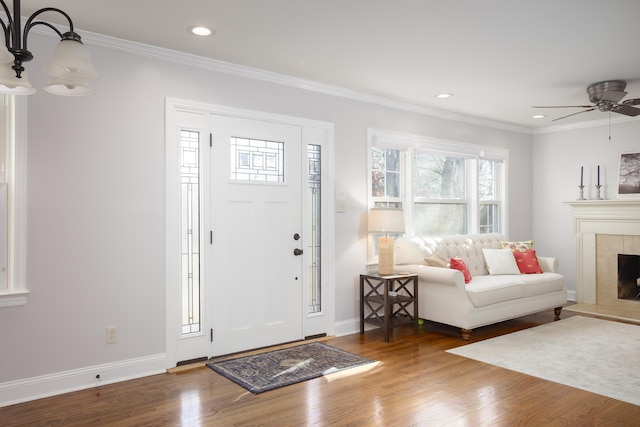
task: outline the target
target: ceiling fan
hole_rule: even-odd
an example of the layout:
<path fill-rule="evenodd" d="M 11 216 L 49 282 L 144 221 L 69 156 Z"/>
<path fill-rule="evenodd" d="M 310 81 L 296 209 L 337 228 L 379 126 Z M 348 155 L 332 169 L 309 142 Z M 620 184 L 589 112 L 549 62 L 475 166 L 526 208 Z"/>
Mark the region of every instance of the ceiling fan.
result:
<path fill-rule="evenodd" d="M 618 102 L 628 94 L 624 90 L 627 82 L 619 80 L 613 80 L 609 81 L 604 81 L 592 84 L 586 88 L 592 105 L 553 106 L 535 106 L 532 108 L 584 108 L 584 110 L 557 118 L 551 121 L 555 121 L 586 112 L 597 110 L 604 112 L 614 112 L 629 116 L 636 116 L 640 115 L 640 108 L 632 107 L 635 105 L 640 105 L 640 98 L 628 99 L 620 103 Z"/>

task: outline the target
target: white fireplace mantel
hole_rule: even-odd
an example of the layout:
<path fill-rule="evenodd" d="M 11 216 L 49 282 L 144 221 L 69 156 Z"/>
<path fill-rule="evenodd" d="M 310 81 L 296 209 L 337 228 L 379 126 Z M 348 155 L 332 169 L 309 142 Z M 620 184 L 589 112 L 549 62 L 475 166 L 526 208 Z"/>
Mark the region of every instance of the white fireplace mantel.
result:
<path fill-rule="evenodd" d="M 640 200 L 619 200 L 590 200 L 565 202 L 573 207 L 573 230 L 576 247 L 575 261 L 576 265 L 575 273 L 576 303 L 596 304 L 596 234 L 623 235 L 640 235 Z"/>

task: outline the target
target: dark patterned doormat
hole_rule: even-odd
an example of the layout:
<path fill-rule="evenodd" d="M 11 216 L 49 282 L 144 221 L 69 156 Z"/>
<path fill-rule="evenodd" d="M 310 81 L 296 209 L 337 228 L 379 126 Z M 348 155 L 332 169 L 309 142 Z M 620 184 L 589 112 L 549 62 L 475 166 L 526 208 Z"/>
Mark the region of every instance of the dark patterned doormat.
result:
<path fill-rule="evenodd" d="M 255 394 L 345 370 L 373 363 L 375 361 L 320 343 L 309 343 L 283 349 L 217 362 L 207 363 L 209 368 Z"/>

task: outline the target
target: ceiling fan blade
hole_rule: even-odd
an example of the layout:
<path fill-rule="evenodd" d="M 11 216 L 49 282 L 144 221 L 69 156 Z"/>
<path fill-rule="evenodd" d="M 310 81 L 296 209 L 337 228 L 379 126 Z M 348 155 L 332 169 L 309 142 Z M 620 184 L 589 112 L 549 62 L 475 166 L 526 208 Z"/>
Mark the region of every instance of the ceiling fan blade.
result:
<path fill-rule="evenodd" d="M 627 105 L 639 105 L 640 103 L 640 98 L 637 98 L 633 99 L 629 99 L 622 102 L 622 104 Z"/>
<path fill-rule="evenodd" d="M 633 107 L 629 105 L 619 104 L 614 106 L 613 105 L 612 111 L 625 115 L 630 116 L 635 116 L 633 117 L 640 115 L 640 108 Z"/>
<path fill-rule="evenodd" d="M 597 109 L 597 107 L 594 107 L 581 111 L 567 115 L 554 119 L 551 121 L 555 121 L 563 119 L 579 114 L 586 112 L 592 111 Z M 629 107 L 632 108 L 634 107 Z"/>
<path fill-rule="evenodd" d="M 619 91 L 607 90 L 602 93 L 601 101 L 616 103 L 626 96 L 627 92 L 623 91 Z"/>
<path fill-rule="evenodd" d="M 572 105 L 568 106 L 532 106 L 532 108 L 591 108 L 594 106 L 592 105 Z"/>

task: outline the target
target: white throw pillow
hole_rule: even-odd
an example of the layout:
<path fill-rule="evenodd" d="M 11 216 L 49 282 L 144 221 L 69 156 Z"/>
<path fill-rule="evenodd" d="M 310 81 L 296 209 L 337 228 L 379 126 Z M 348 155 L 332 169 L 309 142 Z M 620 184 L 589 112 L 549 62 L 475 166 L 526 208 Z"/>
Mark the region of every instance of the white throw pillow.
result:
<path fill-rule="evenodd" d="M 521 274 L 516 263 L 515 258 L 511 249 L 489 249 L 483 248 L 482 250 L 488 270 L 490 275 L 498 275 Z"/>

